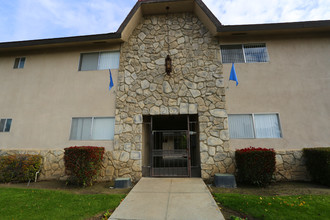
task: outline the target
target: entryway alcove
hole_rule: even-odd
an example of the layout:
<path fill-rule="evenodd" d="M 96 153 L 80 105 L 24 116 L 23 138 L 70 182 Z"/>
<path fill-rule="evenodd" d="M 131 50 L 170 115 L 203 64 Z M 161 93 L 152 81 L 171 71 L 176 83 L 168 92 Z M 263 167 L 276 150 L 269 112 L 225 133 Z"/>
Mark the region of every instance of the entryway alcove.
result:
<path fill-rule="evenodd" d="M 201 177 L 199 146 L 198 125 L 198 115 L 157 115 L 153 116 L 143 116 L 143 145 L 142 160 L 143 164 L 142 168 L 143 176 L 162 177 Z"/>

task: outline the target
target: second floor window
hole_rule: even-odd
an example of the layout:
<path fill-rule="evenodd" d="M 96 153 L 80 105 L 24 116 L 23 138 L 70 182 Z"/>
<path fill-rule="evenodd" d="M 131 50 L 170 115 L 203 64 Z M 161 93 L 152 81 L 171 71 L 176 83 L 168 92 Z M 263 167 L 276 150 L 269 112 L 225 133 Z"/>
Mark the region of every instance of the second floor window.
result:
<path fill-rule="evenodd" d="M 224 63 L 248 63 L 265 62 L 269 62 L 269 58 L 267 49 L 265 44 L 263 43 L 260 43 L 256 44 L 242 44 L 226 45 L 222 45 L 220 46 L 221 50 L 221 55 L 223 64 Z"/>
<path fill-rule="evenodd" d="M 118 69 L 119 67 L 119 61 L 120 53 L 119 51 L 117 52 L 102 52 L 86 53 L 82 53 L 80 58 L 80 62 L 79 69 L 81 71 L 95 70 L 114 69 Z"/>
<path fill-rule="evenodd" d="M 14 63 L 14 67 L 12 68 L 17 69 L 24 68 L 26 58 L 24 57 L 20 57 L 22 58 L 16 58 Z"/>

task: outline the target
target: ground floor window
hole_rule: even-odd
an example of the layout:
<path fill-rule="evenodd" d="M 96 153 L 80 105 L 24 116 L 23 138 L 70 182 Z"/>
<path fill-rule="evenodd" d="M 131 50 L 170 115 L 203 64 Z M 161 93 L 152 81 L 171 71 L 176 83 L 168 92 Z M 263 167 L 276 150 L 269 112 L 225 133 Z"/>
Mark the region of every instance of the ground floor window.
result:
<path fill-rule="evenodd" d="M 9 132 L 11 127 L 12 119 L 1 119 L 0 122 L 0 132 Z"/>
<path fill-rule="evenodd" d="M 72 121 L 70 140 L 113 140 L 114 136 L 114 129 L 115 119 L 112 117 L 82 117 L 80 118 L 73 118 Z"/>
<path fill-rule="evenodd" d="M 230 114 L 228 117 L 229 123 L 230 137 L 233 139 L 256 138 L 281 138 L 282 134 L 280 125 L 279 116 L 277 113 L 269 113 L 265 114 Z"/>

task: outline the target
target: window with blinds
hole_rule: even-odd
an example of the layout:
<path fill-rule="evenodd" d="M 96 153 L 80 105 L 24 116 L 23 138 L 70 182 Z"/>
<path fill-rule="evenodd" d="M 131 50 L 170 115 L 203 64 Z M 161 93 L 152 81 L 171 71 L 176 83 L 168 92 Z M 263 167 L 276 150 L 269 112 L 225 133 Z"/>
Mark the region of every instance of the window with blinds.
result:
<path fill-rule="evenodd" d="M 267 49 L 265 44 L 264 43 L 260 43 L 258 44 L 248 44 L 226 45 L 220 45 L 222 61 L 224 63 L 248 63 L 265 62 L 269 62 L 269 58 Z"/>
<path fill-rule="evenodd" d="M 119 64 L 120 52 L 118 51 L 116 52 L 103 52 L 85 53 L 81 54 L 80 61 L 79 70 L 82 71 L 96 70 L 113 69 L 117 69 L 119 68 Z"/>
<path fill-rule="evenodd" d="M 232 114 L 228 116 L 230 137 L 233 139 L 256 138 L 280 138 L 282 137 L 280 124 L 279 119 L 279 114 Z"/>
<path fill-rule="evenodd" d="M 113 140 L 114 136 L 114 129 L 115 121 L 113 117 L 87 117 L 85 118 L 73 118 L 72 121 L 70 140 Z"/>

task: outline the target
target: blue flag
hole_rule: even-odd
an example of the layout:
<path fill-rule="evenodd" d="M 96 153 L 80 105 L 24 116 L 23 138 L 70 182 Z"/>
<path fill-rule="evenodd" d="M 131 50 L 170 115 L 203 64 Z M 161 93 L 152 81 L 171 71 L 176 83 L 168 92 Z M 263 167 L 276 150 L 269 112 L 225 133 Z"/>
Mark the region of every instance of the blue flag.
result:
<path fill-rule="evenodd" d="M 232 63 L 232 68 L 230 74 L 229 80 L 236 81 L 236 87 L 238 85 L 238 81 L 234 65 L 234 63 Z"/>
<path fill-rule="evenodd" d="M 112 77 L 111 71 L 109 68 L 110 79 L 109 88 L 109 92 L 111 89 L 114 85 Z"/>

